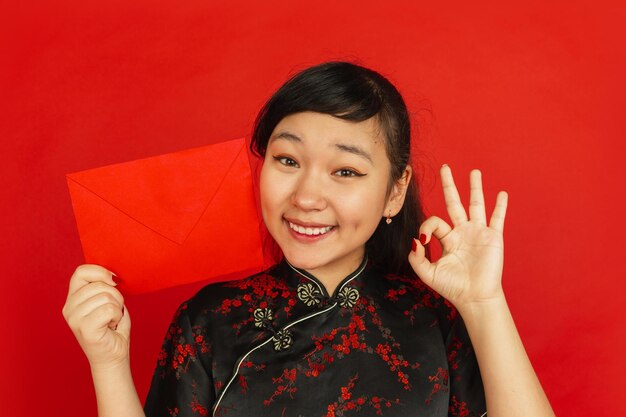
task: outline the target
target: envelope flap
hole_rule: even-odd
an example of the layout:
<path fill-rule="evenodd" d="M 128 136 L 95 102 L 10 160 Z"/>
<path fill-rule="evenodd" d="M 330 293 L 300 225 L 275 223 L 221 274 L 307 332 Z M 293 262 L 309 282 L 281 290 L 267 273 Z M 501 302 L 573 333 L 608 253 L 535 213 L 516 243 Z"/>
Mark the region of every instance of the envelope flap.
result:
<path fill-rule="evenodd" d="M 231 169 L 237 159 L 248 157 L 244 149 L 245 141 L 243 138 L 168 154 L 67 174 L 68 180 L 73 180 L 130 217 L 163 236 L 177 243 L 183 243 L 193 229 L 220 187 L 225 176 L 230 175 L 249 176 L 250 172 L 236 172 Z"/>

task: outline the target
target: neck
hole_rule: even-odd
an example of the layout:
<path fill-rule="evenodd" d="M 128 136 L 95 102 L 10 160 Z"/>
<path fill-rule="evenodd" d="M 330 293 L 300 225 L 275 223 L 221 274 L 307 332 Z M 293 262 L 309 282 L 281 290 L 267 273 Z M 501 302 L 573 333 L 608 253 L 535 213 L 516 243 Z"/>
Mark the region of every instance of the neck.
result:
<path fill-rule="evenodd" d="M 308 273 L 316 277 L 324 286 L 329 295 L 333 295 L 337 287 L 343 279 L 356 270 L 363 260 L 364 254 L 362 253 L 358 256 L 356 256 L 352 259 L 345 261 L 340 265 L 326 265 L 319 268 L 305 269 Z"/>

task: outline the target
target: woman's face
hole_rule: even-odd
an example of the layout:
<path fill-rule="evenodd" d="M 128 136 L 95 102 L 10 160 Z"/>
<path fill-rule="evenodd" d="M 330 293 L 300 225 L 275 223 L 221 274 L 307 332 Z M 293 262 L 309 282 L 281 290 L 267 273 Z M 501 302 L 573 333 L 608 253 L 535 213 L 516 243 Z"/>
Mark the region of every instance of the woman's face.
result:
<path fill-rule="evenodd" d="M 389 181 L 390 163 L 387 157 L 383 136 L 375 119 L 354 123 L 324 114 L 313 112 L 304 112 L 286 116 L 278 124 L 270 137 L 261 173 L 260 190 L 263 217 L 268 229 L 290 263 L 319 277 L 343 277 L 358 267 L 364 255 L 366 242 L 374 232 L 385 213 L 386 193 Z"/>

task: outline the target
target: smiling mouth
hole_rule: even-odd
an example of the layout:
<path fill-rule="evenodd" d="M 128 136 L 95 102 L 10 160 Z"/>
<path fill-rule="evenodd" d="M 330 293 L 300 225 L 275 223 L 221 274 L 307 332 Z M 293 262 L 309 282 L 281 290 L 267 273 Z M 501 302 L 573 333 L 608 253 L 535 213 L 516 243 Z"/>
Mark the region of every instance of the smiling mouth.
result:
<path fill-rule="evenodd" d="M 322 235 L 327 233 L 334 228 L 334 226 L 320 227 L 306 227 L 300 226 L 290 222 L 288 222 L 289 227 L 293 230 L 301 234 L 304 234 L 310 236 L 318 235 Z"/>

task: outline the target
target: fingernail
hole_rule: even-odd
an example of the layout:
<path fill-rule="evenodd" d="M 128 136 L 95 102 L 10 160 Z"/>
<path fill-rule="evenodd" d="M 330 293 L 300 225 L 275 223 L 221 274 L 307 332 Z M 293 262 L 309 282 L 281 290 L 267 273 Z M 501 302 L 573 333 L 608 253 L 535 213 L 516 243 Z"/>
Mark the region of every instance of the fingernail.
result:
<path fill-rule="evenodd" d="M 415 239 L 412 239 L 412 251 L 415 252 L 417 248 L 417 244 Z"/>
<path fill-rule="evenodd" d="M 422 235 L 421 233 L 419 239 L 422 245 L 425 245 L 426 243 L 426 235 L 422 233 Z"/>
<path fill-rule="evenodd" d="M 117 276 L 114 272 L 110 271 L 113 276 L 117 277 Z"/>

